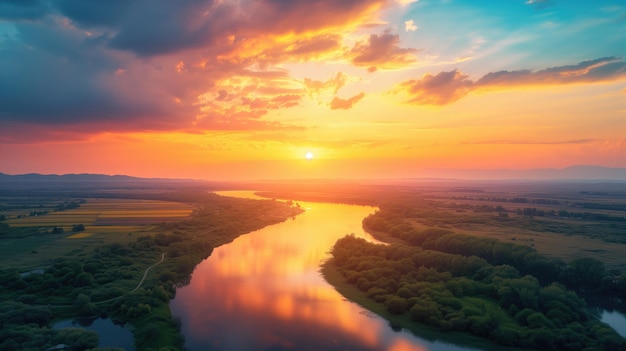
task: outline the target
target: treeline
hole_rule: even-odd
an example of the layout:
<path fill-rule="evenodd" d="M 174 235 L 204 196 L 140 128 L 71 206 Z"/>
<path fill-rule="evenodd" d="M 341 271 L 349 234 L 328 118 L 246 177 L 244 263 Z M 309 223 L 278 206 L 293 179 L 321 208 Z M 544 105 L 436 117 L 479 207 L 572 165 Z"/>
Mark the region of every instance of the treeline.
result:
<path fill-rule="evenodd" d="M 389 312 L 395 314 L 408 314 L 413 321 L 446 331 L 458 331 L 470 333 L 502 345 L 547 350 L 625 350 L 626 341 L 613 330 L 588 314 L 585 309 L 585 302 L 562 284 L 555 282 L 546 285 L 533 275 L 524 274 L 512 265 L 494 262 L 508 255 L 491 255 L 489 259 L 475 255 L 464 255 L 453 251 L 474 249 L 464 246 L 478 243 L 469 241 L 457 241 L 454 249 L 443 251 L 410 245 L 377 245 L 353 236 L 348 236 L 337 241 L 332 250 L 332 261 L 349 283 L 353 284 L 375 301 L 385 305 Z M 424 233 L 423 238 L 444 233 Z M 519 253 L 510 253 L 508 257 L 516 257 Z M 416 239 L 424 244 L 429 240 Z"/>
<path fill-rule="evenodd" d="M 529 274 L 533 275 L 543 284 L 548 284 L 552 282 L 559 282 L 571 289 L 586 293 L 602 294 L 611 297 L 617 297 L 626 296 L 626 273 L 607 270 L 602 262 L 591 258 L 580 258 L 568 263 L 556 258 L 551 258 L 538 254 L 534 248 L 523 245 L 517 245 L 488 238 L 483 238 L 458 234 L 445 229 L 434 228 L 423 230 L 417 230 L 393 210 L 381 209 L 380 211 L 365 218 L 362 223 L 366 229 L 388 233 L 393 237 L 400 239 L 410 245 L 457 255 L 470 256 L 474 255 L 494 265 L 510 265 L 524 275 Z"/>
<path fill-rule="evenodd" d="M 50 234 L 62 234 L 66 231 L 62 227 L 54 226 L 51 227 L 47 226 L 17 227 L 12 227 L 5 223 L 0 223 L 0 238 L 4 239 L 13 238 L 22 238 L 30 236 L 38 236 Z M 73 224 L 71 230 L 73 232 L 78 232 L 86 230 L 84 224 Z"/>
<path fill-rule="evenodd" d="M 581 202 L 573 204 L 575 207 L 579 207 L 589 209 L 598 209 L 607 210 L 622 211 L 626 211 L 626 204 L 610 203 L 595 203 L 585 202 L 579 203 Z"/>
<path fill-rule="evenodd" d="M 20 214 L 13 217 L 14 218 L 23 218 L 28 216 L 32 217 L 37 216 L 43 216 L 48 214 L 52 211 L 63 211 L 78 208 L 81 206 L 79 205 L 86 203 L 86 199 L 77 199 L 79 200 L 64 201 L 53 206 L 48 205 L 45 209 L 42 204 L 36 206 L 23 204 L 23 205 L 18 207 L 4 206 L 5 207 L 0 206 L 0 211 L 7 211 L 15 209 L 38 208 L 30 211 L 28 214 Z M 0 221 L 11 219 L 11 216 L 0 214 Z"/>
<path fill-rule="evenodd" d="M 555 211 L 557 210 L 546 210 L 534 208 L 519 208 L 515 211 L 518 215 L 531 216 L 543 217 L 545 216 L 558 217 L 570 219 L 586 220 L 597 221 L 607 221 L 626 222 L 626 218 L 622 216 L 614 216 L 606 214 L 595 213 L 587 212 L 578 212 L 563 210 Z"/>
<path fill-rule="evenodd" d="M 463 200 L 468 200 L 485 201 L 494 202 L 517 203 L 523 203 L 551 205 L 561 205 L 562 203 L 561 201 L 553 199 L 533 198 L 519 197 L 509 198 L 487 197 L 476 197 L 478 198 L 463 196 L 464 197 L 454 196 L 453 195 L 452 199 Z"/>

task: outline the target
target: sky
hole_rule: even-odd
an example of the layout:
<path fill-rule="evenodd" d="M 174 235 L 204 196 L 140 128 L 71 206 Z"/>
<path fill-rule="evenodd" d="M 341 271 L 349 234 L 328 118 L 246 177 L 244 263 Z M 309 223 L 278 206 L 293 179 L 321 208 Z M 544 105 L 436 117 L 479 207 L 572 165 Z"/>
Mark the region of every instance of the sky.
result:
<path fill-rule="evenodd" d="M 9 0 L 0 0 L 0 172 L 11 174 L 35 173 L 52 174 L 85 173 L 220 180 L 310 178 L 400 178 L 428 176 L 431 170 L 485 170 L 559 168 L 582 164 L 626 168 L 626 3 L 622 0 L 465 0 Z"/>

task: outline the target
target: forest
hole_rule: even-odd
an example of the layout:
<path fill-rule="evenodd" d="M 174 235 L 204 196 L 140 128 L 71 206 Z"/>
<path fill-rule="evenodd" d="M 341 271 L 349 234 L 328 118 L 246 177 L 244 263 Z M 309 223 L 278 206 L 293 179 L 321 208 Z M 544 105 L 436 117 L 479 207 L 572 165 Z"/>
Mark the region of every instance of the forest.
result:
<path fill-rule="evenodd" d="M 534 247 L 490 238 L 456 233 L 450 229 L 436 226 L 422 227 L 415 225 L 415 217 L 434 211 L 432 206 L 422 207 L 423 202 L 391 201 L 380 206 L 379 210 L 363 220 L 364 228 L 390 244 L 374 244 L 350 235 L 336 242 L 332 250 L 332 258 L 328 264 L 337 269 L 348 283 L 356 287 L 372 301 L 385 306 L 388 313 L 408 316 L 411 323 L 428 326 L 443 331 L 463 332 L 482 338 L 499 345 L 545 350 L 626 350 L 626 340 L 590 314 L 584 298 L 600 296 L 604 299 L 619 301 L 626 295 L 626 274 L 618 270 L 607 269 L 602 261 L 587 257 L 579 257 L 568 262 L 541 254 Z"/>

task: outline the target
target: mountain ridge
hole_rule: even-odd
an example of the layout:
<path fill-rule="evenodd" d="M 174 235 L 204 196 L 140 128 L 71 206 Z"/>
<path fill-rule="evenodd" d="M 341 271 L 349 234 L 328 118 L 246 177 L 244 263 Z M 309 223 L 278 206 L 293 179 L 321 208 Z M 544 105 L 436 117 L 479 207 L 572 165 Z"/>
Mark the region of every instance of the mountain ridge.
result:
<path fill-rule="evenodd" d="M 572 181 L 576 180 L 585 181 L 626 181 L 626 168 L 621 168 L 590 165 L 574 165 L 562 168 L 539 168 L 523 170 L 507 169 L 452 169 L 440 168 L 424 169 L 416 175 L 399 177 L 396 179 L 433 179 L 502 180 L 555 180 Z M 4 181 L 9 182 L 13 181 L 30 182 L 46 181 L 63 182 L 144 182 L 157 181 L 161 182 L 176 181 L 211 181 L 200 179 L 160 178 L 147 178 L 125 175 L 112 175 L 88 173 L 50 174 L 31 173 L 11 175 L 0 172 L 0 182 Z"/>

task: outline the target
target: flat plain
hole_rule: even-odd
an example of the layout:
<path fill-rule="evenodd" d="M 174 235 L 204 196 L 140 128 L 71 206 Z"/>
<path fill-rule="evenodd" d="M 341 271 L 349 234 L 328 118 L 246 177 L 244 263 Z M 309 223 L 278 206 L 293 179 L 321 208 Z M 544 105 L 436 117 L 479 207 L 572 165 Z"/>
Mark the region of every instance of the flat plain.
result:
<path fill-rule="evenodd" d="M 91 198 L 83 199 L 78 207 L 57 211 L 59 204 L 72 203 L 68 199 L 56 200 L 48 198 L 14 197 L 1 199 L 0 203 L 6 210 L 0 212 L 8 218 L 4 222 L 12 227 L 25 229 L 24 234 L 1 239 L 0 254 L 0 266 L 16 268 L 22 272 L 45 266 L 54 258 L 62 256 L 74 250 L 92 247 L 99 244 L 125 243 L 134 242 L 138 236 L 158 233 L 155 224 L 188 218 L 192 214 L 194 207 L 185 203 L 165 201 L 131 199 Z M 74 225 L 82 224 L 86 230 L 76 232 L 72 230 Z M 51 232 L 55 227 L 63 229 L 63 233 L 53 234 Z"/>

